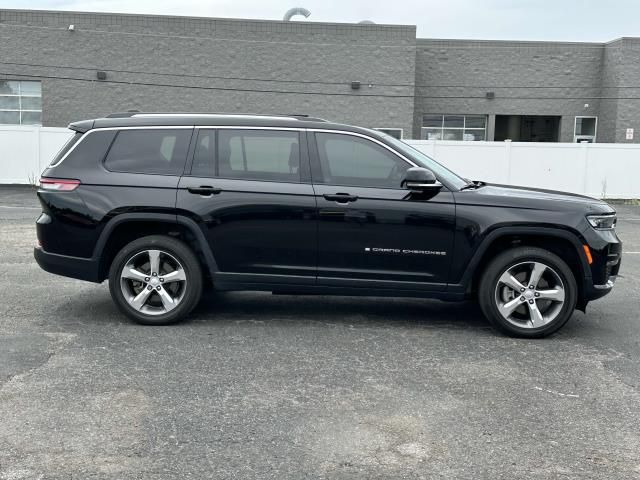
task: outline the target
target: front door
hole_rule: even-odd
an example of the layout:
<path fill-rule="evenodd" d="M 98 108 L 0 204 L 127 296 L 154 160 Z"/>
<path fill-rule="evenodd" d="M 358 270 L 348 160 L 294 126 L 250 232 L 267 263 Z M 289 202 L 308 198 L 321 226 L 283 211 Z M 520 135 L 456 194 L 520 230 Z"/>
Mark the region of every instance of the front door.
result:
<path fill-rule="evenodd" d="M 177 195 L 177 207 L 186 212 L 193 212 L 205 231 L 219 271 L 213 281 L 260 284 L 258 283 L 299 283 L 314 284 L 316 273 L 316 204 L 310 179 L 306 137 L 297 130 L 267 130 L 234 128 L 202 129 L 198 131 L 189 174 L 181 177 Z"/>
<path fill-rule="evenodd" d="M 455 207 L 453 195 L 445 188 L 433 195 L 415 194 L 400 186 L 407 169 L 413 166 L 381 142 L 356 134 L 342 133 L 316 132 L 309 135 L 313 163 L 314 183 L 319 215 L 318 242 L 318 285 L 434 290 L 445 290 L 452 255 L 455 221 Z"/>

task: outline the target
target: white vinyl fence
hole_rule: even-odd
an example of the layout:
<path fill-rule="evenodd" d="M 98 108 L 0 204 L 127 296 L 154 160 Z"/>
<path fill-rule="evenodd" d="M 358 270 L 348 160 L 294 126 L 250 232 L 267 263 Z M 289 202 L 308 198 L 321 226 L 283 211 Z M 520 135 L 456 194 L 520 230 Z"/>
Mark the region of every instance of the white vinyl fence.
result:
<path fill-rule="evenodd" d="M 406 140 L 410 144 L 466 178 L 496 183 L 520 185 L 574 192 L 601 198 L 612 198 L 621 199 L 640 198 L 640 144 L 585 144 L 437 141 Z M 0 184 L 24 184 L 36 182 L 43 169 L 48 165 L 55 154 L 73 133 L 66 128 L 0 126 Z"/>
<path fill-rule="evenodd" d="M 23 184 L 36 183 L 41 173 L 51 161 L 54 156 L 73 134 L 69 129 L 31 126 L 0 126 L 0 184 Z"/>
<path fill-rule="evenodd" d="M 407 140 L 409 144 L 466 178 L 494 183 L 528 186 L 583 194 L 599 198 L 624 199 L 640 199 L 640 144 L 594 144 L 507 142 L 480 142 Z"/>

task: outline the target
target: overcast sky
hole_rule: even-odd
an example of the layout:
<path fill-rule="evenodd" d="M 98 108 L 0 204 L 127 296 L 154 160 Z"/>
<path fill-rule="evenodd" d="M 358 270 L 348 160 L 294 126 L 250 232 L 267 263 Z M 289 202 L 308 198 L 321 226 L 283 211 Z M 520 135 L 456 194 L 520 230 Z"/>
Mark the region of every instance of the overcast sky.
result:
<path fill-rule="evenodd" d="M 640 0 L 398 0 L 394 1 L 366 0 L 176 0 L 171 1 L 147 0 L 0 0 L 0 8 L 21 8 L 204 16 L 265 19 L 279 20 L 289 8 L 298 6 L 308 8 L 312 13 L 307 21 L 357 22 L 365 19 L 380 23 L 418 25 L 418 37 L 447 38 L 502 39 L 587 41 L 608 41 L 623 36 L 640 36 Z M 298 21 L 304 17 L 293 17 Z"/>

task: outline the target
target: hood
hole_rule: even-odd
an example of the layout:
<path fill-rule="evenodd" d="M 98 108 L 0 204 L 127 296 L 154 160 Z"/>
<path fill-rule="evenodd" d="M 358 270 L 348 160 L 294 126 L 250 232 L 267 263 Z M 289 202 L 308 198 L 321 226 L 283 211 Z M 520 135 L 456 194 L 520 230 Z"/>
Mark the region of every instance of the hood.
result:
<path fill-rule="evenodd" d="M 572 210 L 581 210 L 596 213 L 612 213 L 616 211 L 604 201 L 586 196 L 572 193 L 528 187 L 493 184 L 487 184 L 482 187 L 468 192 L 474 194 L 474 198 L 484 203 L 494 203 L 504 206 L 509 206 L 523 208 L 546 209 L 553 210 L 557 209 Z"/>

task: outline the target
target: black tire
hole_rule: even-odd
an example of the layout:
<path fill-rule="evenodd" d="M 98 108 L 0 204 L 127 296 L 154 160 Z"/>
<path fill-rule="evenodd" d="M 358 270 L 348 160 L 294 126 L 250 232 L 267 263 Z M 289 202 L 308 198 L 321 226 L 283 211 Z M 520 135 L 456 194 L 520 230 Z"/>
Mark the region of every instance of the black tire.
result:
<path fill-rule="evenodd" d="M 565 325 L 572 315 L 576 305 L 578 294 L 577 284 L 574 274 L 565 262 L 555 254 L 543 249 L 535 247 L 519 247 L 505 251 L 491 260 L 481 277 L 478 292 L 478 300 L 482 311 L 487 319 L 500 331 L 510 336 L 526 338 L 540 338 L 550 335 Z M 517 325 L 503 317 L 498 307 L 498 295 L 501 275 L 511 268 L 517 269 L 519 265 L 527 264 L 527 262 L 537 262 L 551 268 L 551 271 L 545 269 L 545 275 L 557 274 L 557 278 L 561 280 L 564 291 L 564 303 L 555 307 L 555 318 L 537 329 L 533 323 L 529 328 L 524 325 L 529 323 L 523 320 L 522 326 L 516 321 Z M 525 297 L 519 293 L 515 296 L 524 303 L 518 308 L 528 312 L 527 304 L 531 300 L 521 300 Z M 549 301 L 547 305 L 552 305 Z"/>
<path fill-rule="evenodd" d="M 165 325 L 180 322 L 198 303 L 202 294 L 203 282 L 203 276 L 200 262 L 188 245 L 177 239 L 161 235 L 153 235 L 137 239 L 124 246 L 115 257 L 110 267 L 109 274 L 109 287 L 112 298 L 120 310 L 131 319 L 137 323 L 148 325 Z M 146 250 L 158 250 L 162 252 L 162 258 L 166 260 L 177 261 L 184 271 L 185 283 L 180 285 L 180 299 L 177 305 L 171 310 L 163 313 L 147 314 L 134 308 L 125 297 L 121 283 L 121 274 L 128 262 L 137 255 L 143 255 Z M 168 288 L 169 283 L 159 286 Z M 142 281 L 135 285 L 144 285 Z M 156 294 L 150 287 L 151 294 Z"/>

